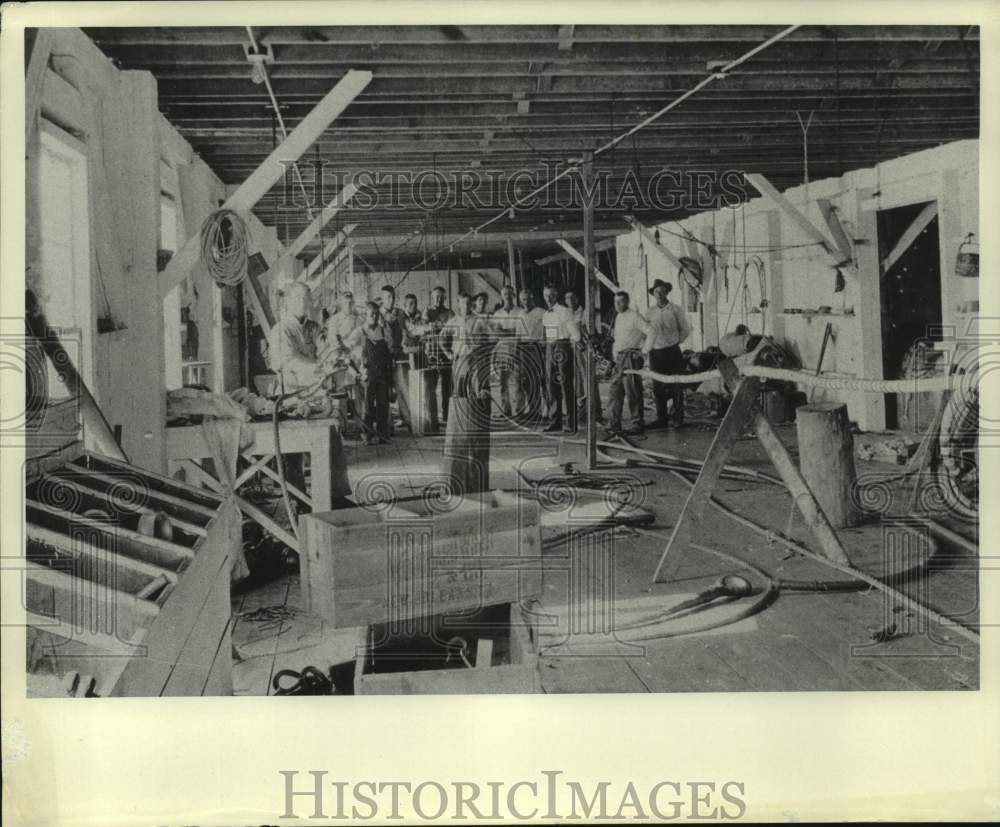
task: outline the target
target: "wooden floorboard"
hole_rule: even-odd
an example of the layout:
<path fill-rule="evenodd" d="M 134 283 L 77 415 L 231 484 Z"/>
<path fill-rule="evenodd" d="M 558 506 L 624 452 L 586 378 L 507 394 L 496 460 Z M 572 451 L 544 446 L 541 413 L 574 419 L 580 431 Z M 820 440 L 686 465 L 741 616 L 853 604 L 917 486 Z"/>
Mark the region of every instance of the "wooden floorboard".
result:
<path fill-rule="evenodd" d="M 930 633 L 962 647 L 958 654 L 950 653 L 917 628 L 912 617 L 899 617 L 909 634 L 874 646 L 870 636 L 895 616 L 879 592 L 810 594 L 786 592 L 755 618 L 757 629 L 659 640 L 647 643 L 643 656 L 585 657 L 543 654 L 539 664 L 542 690 L 549 693 L 585 692 L 862 691 L 962 690 L 979 686 L 979 648 L 950 631 L 931 626 Z M 615 537 L 615 599 L 699 591 L 721 574 L 741 572 L 760 585 L 760 576 L 705 552 L 688 550 L 672 583 L 650 586 L 653 570 L 690 488 L 672 476 L 658 471 L 618 466 L 607 471 L 613 476 L 630 475 L 653 484 L 638 486 L 643 506 L 656 514 L 655 532 L 643 535 L 622 531 Z M 344 440 L 351 484 L 367 479 L 392 480 L 398 497 L 414 496 L 440 472 L 443 437 L 415 439 L 399 427 L 390 445 L 368 447 L 355 440 Z M 724 550 L 761 568 L 777 579 L 834 580 L 842 575 L 745 529 L 718 512 L 710 511 L 696 541 Z M 538 435 L 496 434 L 491 471 L 493 485 L 519 485 L 514 466 L 533 476 L 563 472 L 558 463 L 572 461 L 583 472 L 583 446 L 562 444 Z M 903 591 L 943 612 L 977 618 L 979 559 L 949 550 L 932 569 L 928 581 L 904 585 Z M 716 492 L 731 508 L 772 529 L 787 533 L 813 549 L 817 545 L 783 489 L 750 481 L 722 480 Z M 237 667 L 238 691 L 265 694 L 276 668 L 302 668 L 304 657 L 329 658 L 337 647 L 316 646 L 302 652 L 287 652 L 278 625 L 273 650 Z M 713 431 L 697 428 L 650 432 L 640 446 L 696 459 L 704 456 Z M 844 545 L 856 563 L 872 573 L 881 574 L 882 528 L 876 520 L 842 533 Z M 232 602 L 235 614 L 274 604 L 301 611 L 301 592 L 295 575 L 250 592 Z M 543 578 L 543 601 L 564 599 L 566 572 L 558 570 L 565 551 L 553 550 L 546 554 L 554 566 Z M 764 471 L 773 472 L 756 439 L 739 439 L 730 461 Z M 777 429 L 783 442 L 794 444 L 794 427 Z M 246 632 L 245 621 L 236 620 L 234 643 Z M 333 664 L 318 662 L 309 664 L 326 670 Z"/>
<path fill-rule="evenodd" d="M 582 657 L 548 658 L 542 657 L 539 666 L 543 691 L 548 694 L 569 693 L 642 693 L 650 691 L 640 676 L 621 659 L 614 657 Z"/>

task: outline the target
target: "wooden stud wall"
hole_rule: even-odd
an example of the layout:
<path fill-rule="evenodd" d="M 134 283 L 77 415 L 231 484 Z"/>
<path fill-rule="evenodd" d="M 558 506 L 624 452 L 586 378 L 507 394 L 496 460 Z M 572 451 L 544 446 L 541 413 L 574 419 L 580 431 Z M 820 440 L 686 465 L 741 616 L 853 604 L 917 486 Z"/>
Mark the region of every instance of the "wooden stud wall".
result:
<path fill-rule="evenodd" d="M 50 53 L 43 69 L 35 69 L 41 82 L 29 88 L 28 108 L 78 138 L 86 148 L 91 229 L 91 272 L 93 319 L 109 314 L 121 329 L 94 335 L 94 392 L 111 425 L 122 425 L 123 446 L 134 465 L 157 471 L 165 469 L 164 439 L 165 403 L 163 312 L 158 296 L 156 260 L 160 234 L 161 157 L 175 164 L 179 181 L 199 181 L 201 189 L 197 198 L 177 198 L 180 233 L 191 234 L 225 191 L 220 181 L 159 112 L 156 79 L 146 71 L 119 71 L 79 29 L 53 29 L 45 36 Z M 28 230 L 28 284 L 45 293 L 37 263 L 37 236 Z M 35 204 L 37 143 L 29 128 L 28 206 Z M 215 314 L 208 299 L 198 302 L 201 313 Z M 210 298 L 215 285 L 199 285 L 199 295 Z M 203 328 L 202 341 L 212 342 L 210 325 Z M 40 100 L 33 100 L 32 88 L 40 89 Z"/>

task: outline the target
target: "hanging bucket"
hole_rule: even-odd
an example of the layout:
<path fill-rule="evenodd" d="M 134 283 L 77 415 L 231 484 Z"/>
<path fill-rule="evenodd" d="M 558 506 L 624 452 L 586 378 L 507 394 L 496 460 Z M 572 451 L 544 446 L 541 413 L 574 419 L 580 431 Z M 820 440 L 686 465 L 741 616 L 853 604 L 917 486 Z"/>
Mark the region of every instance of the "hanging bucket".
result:
<path fill-rule="evenodd" d="M 979 244 L 973 241 L 974 235 L 970 232 L 960 246 L 957 254 L 955 270 L 957 276 L 968 278 L 979 278 Z"/>

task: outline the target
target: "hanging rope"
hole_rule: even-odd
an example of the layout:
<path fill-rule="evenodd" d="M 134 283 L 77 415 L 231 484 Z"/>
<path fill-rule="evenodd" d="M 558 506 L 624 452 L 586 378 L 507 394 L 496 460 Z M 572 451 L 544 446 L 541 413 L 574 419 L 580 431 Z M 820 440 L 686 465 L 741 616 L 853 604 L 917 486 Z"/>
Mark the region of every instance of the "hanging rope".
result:
<path fill-rule="evenodd" d="M 210 276 L 221 286 L 235 286 L 241 283 L 246 275 L 247 264 L 248 232 L 244 221 L 235 211 L 223 209 L 215 212 L 208 216 L 201 228 L 201 260 Z"/>

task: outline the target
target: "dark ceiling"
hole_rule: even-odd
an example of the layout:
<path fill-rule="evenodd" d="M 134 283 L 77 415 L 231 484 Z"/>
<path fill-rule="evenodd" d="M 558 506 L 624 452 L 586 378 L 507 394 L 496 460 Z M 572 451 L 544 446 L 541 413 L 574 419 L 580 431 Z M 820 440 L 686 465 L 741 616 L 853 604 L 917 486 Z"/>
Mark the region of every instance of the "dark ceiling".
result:
<path fill-rule="evenodd" d="M 377 268 L 407 269 L 439 249 L 438 264 L 457 266 L 477 247 L 484 257 L 506 261 L 508 238 L 528 261 L 558 253 L 555 237 L 580 238 L 582 211 L 572 201 L 573 174 L 551 187 L 548 205 L 508 214 L 471 239 L 456 240 L 533 188 L 527 173 L 508 185 L 506 177 L 522 169 L 545 181 L 545 169 L 599 147 L 782 29 L 774 26 L 473 26 L 254 28 L 254 39 L 274 56 L 267 69 L 289 131 L 349 69 L 370 69 L 375 77 L 302 160 L 301 171 L 312 198 L 315 168 L 322 167 L 322 200 L 332 199 L 340 177 L 362 173 L 381 177 L 376 208 L 342 211 L 336 223 L 358 223 L 352 238 L 361 257 Z M 624 231 L 627 212 L 649 222 L 680 217 L 712 203 L 691 204 L 691 196 L 718 198 L 738 188 L 739 171 L 761 172 L 781 189 L 803 182 L 803 123 L 808 121 L 808 174 L 812 181 L 958 139 L 979 137 L 979 35 L 977 27 L 893 27 L 803 26 L 767 48 L 595 160 L 595 169 L 609 176 L 594 219 L 599 237 Z M 105 28 L 85 30 L 120 68 L 150 70 L 158 80 L 160 109 L 226 183 L 240 183 L 281 140 L 265 86 L 252 82 L 247 29 L 231 28 Z M 255 210 L 266 224 L 277 224 L 282 241 L 295 238 L 309 220 L 288 175 L 287 188 L 277 185 Z M 641 204 L 622 196 L 631 185 L 648 195 Z M 321 249 L 317 238 L 303 255 L 309 259 Z M 423 173 L 417 191 L 406 182 Z"/>

